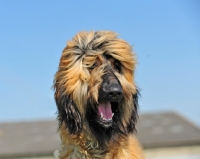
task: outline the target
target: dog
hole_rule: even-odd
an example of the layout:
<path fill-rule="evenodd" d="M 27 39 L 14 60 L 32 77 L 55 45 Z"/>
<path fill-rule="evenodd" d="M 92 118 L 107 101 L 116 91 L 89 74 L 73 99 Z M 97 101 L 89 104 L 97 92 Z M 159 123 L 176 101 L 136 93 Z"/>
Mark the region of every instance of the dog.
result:
<path fill-rule="evenodd" d="M 59 131 L 62 142 L 62 146 L 59 157 L 61 159 L 142 159 L 144 158 L 141 146 L 134 136 L 135 126 L 138 116 L 138 98 L 139 92 L 134 80 L 134 74 L 136 62 L 136 58 L 131 46 L 126 41 L 119 39 L 116 33 L 111 31 L 92 31 L 88 32 L 79 32 L 72 40 L 67 42 L 67 46 L 64 49 L 61 56 L 58 70 L 55 75 L 54 81 L 55 99 L 58 110 Z"/>

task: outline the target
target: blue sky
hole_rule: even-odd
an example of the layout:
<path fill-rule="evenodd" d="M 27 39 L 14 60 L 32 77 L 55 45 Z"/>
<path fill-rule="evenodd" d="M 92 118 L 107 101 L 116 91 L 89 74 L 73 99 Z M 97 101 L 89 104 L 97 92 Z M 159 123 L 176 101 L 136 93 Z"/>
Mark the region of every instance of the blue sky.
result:
<path fill-rule="evenodd" d="M 0 29 L 0 121 L 13 121 L 55 118 L 56 106 L 54 102 L 52 86 L 54 75 L 57 69 L 60 57 L 67 40 L 70 40 L 77 32 L 85 30 L 112 30 L 118 33 L 121 38 L 126 40 L 132 45 L 138 59 L 136 77 L 137 85 L 141 88 L 140 109 L 140 113 L 166 111 L 176 111 L 194 122 L 200 125 L 200 19 L 200 1 L 196 0 L 162 0 L 140 1 L 129 0 L 123 2 L 119 0 L 111 1 L 66 1 L 62 0 L 58 1 L 50 0 L 36 1 L 14 0 L 12 1 L 0 1 L 0 18 L 1 22 Z"/>

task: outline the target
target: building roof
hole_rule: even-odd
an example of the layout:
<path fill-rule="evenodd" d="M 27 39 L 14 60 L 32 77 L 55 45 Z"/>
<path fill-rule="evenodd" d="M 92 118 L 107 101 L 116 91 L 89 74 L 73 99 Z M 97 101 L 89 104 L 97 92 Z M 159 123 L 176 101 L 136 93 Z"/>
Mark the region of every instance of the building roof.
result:
<path fill-rule="evenodd" d="M 58 135 L 57 130 L 58 125 L 56 121 L 48 120 L 50 121 L 41 121 L 25 122 L 3 123 L 0 124 L 0 158 L 5 158 L 33 156 L 38 156 L 53 155 L 53 151 L 57 149 L 59 149 L 60 145 L 59 133 Z"/>
<path fill-rule="evenodd" d="M 192 123 L 185 118 L 178 114 L 174 112 L 163 112 L 161 113 L 151 113 L 141 114 L 137 126 L 137 132 L 139 140 L 142 144 L 144 148 L 162 147 L 175 146 L 199 145 L 200 145 L 200 129 Z"/>
<path fill-rule="evenodd" d="M 57 131 L 58 125 L 57 121 L 53 120 L 47 120 L 45 121 L 19 122 L 7 123 L 0 123 L 0 158 L 22 157 L 31 156 L 43 156 L 52 155 L 54 151 L 60 148 L 60 141 L 59 134 Z M 139 140 L 145 148 L 159 147 L 168 146 L 179 146 L 200 144 L 200 129 L 191 123 L 181 116 L 173 112 L 165 112 L 161 113 L 148 113 L 140 115 L 140 119 L 137 126 L 137 132 Z"/>

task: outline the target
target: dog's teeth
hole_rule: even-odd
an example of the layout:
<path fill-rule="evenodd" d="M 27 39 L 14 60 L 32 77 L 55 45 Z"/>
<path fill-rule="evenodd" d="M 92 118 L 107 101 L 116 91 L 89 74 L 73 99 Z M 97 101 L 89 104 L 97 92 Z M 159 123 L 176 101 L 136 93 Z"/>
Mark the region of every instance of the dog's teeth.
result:
<path fill-rule="evenodd" d="M 109 121 L 113 119 L 106 119 L 104 118 L 105 121 Z"/>
<path fill-rule="evenodd" d="M 104 118 L 103 113 L 100 113 L 100 115 L 101 119 L 105 121 L 109 121 L 113 119 L 111 117 L 110 119 Z M 112 113 L 112 117 L 114 114 L 115 113 Z"/>

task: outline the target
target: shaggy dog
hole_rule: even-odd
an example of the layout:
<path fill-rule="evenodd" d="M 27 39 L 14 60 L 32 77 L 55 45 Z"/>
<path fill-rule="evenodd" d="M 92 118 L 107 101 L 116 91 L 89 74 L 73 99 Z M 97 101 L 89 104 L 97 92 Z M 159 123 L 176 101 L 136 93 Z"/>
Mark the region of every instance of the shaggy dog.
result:
<path fill-rule="evenodd" d="M 59 158 L 62 159 L 142 159 L 143 157 L 142 151 L 139 144 L 133 135 L 137 118 L 138 98 L 138 91 L 134 81 L 134 75 L 136 60 L 131 47 L 126 41 L 119 39 L 115 33 L 110 31 L 100 31 L 92 32 L 80 32 L 70 41 L 67 44 L 63 51 L 60 61 L 59 67 L 54 79 L 55 99 L 57 105 L 58 111 L 59 129 L 62 142 L 62 147 Z"/>

